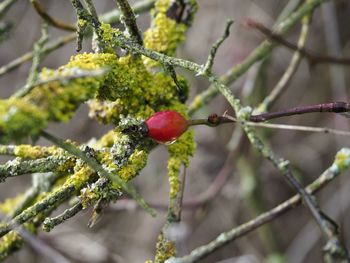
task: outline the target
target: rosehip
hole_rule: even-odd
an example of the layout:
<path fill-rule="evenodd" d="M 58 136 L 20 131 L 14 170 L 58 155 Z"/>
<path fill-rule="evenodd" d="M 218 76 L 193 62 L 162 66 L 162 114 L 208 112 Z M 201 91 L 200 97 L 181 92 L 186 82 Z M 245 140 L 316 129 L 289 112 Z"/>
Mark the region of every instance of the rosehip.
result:
<path fill-rule="evenodd" d="M 145 121 L 145 125 L 147 126 L 148 132 L 147 136 L 160 143 L 164 143 L 174 141 L 179 137 L 186 131 L 188 127 L 187 120 L 179 113 L 175 111 L 169 110 L 157 112 L 150 117 Z"/>

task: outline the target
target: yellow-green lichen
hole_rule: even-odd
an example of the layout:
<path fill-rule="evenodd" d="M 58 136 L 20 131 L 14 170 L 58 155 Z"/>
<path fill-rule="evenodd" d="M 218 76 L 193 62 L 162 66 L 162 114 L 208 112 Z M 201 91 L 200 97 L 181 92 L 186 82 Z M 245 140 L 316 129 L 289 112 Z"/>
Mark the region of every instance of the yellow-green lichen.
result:
<path fill-rule="evenodd" d="M 155 4 L 155 8 L 153 12 L 154 16 L 151 26 L 144 34 L 144 43 L 146 48 L 169 55 L 173 56 L 179 44 L 183 42 L 185 38 L 185 34 L 187 27 L 185 24 L 179 23 L 172 19 L 167 16 L 167 12 L 170 7 L 171 2 L 168 0 L 158 0 Z M 157 62 L 146 57 L 144 60 L 148 68 L 160 65 Z"/>
<path fill-rule="evenodd" d="M 173 144 L 168 147 L 168 151 L 170 155 L 168 162 L 168 166 L 169 188 L 170 186 L 169 195 L 171 199 L 176 197 L 180 187 L 179 176 L 181 165 L 189 166 L 189 157 L 193 155 L 195 150 L 194 135 L 193 131 L 189 131 L 184 134 Z"/>
<path fill-rule="evenodd" d="M 0 100 L 0 143 L 7 143 L 11 141 L 19 142 L 24 138 L 28 136 L 37 136 L 41 129 L 47 125 L 47 114 L 34 105 L 29 103 L 22 99 L 11 98 L 7 100 Z"/>
<path fill-rule="evenodd" d="M 60 152 L 62 151 L 58 151 L 56 146 L 46 147 L 39 146 L 25 145 L 19 145 L 14 147 L 14 155 L 18 157 L 32 159 L 44 158 L 50 155 L 54 155 L 56 152 Z"/>
<path fill-rule="evenodd" d="M 81 168 L 72 175 L 68 177 L 63 186 L 68 186 L 73 185 L 77 191 L 78 190 L 79 190 L 86 185 L 87 182 L 92 181 L 92 179 L 95 179 L 95 173 L 91 168 L 86 165 L 83 165 Z"/>
<path fill-rule="evenodd" d="M 18 203 L 20 203 L 23 199 L 23 194 L 18 194 L 17 196 L 10 198 L 5 199 L 4 201 L 0 203 L 0 209 L 1 213 L 6 214 L 8 214 L 12 212 L 14 207 L 16 207 Z"/>
<path fill-rule="evenodd" d="M 128 181 L 130 180 L 138 174 L 145 166 L 147 162 L 148 153 L 144 150 L 136 149 L 135 151 L 130 157 L 126 165 L 121 168 L 118 172 L 118 174 L 124 181 Z"/>
<path fill-rule="evenodd" d="M 158 237 L 156 248 L 155 263 L 162 263 L 164 262 L 171 257 L 175 256 L 176 252 L 176 247 L 174 243 L 175 242 L 170 241 L 166 238 L 165 238 L 163 233 L 161 233 Z"/>
<path fill-rule="evenodd" d="M 102 34 L 102 39 L 103 39 L 106 45 L 106 50 L 105 48 L 104 52 L 109 53 L 114 53 L 113 47 L 115 46 L 115 42 L 113 40 L 116 35 L 121 34 L 121 33 L 118 28 L 113 28 L 110 24 L 101 22 L 100 30 L 102 31 L 101 36 Z"/>
<path fill-rule="evenodd" d="M 350 166 L 350 149 L 346 148 L 343 148 L 336 154 L 334 163 L 337 167 L 339 171 L 342 171 L 346 169 Z"/>
<path fill-rule="evenodd" d="M 95 96 L 96 93 L 106 80 L 108 73 L 103 76 L 97 77 L 87 77 L 74 79 L 67 82 L 52 81 L 34 88 L 30 93 L 26 95 L 24 99 L 38 106 L 42 111 L 47 113 L 50 120 L 61 121 L 66 121 L 70 119 L 79 105 L 89 99 Z M 79 69 L 84 70 L 96 70 L 109 67 L 109 66 L 114 64 L 116 57 L 114 54 L 92 54 L 80 54 L 72 57 L 70 61 L 67 65 L 63 66 L 56 70 L 43 69 L 40 75 L 40 79 L 42 80 L 60 77 L 63 78 L 72 74 L 71 70 Z"/>
<path fill-rule="evenodd" d="M 114 131 L 115 130 L 110 130 L 110 131 L 103 135 L 99 140 L 94 143 L 93 142 L 93 147 L 96 148 L 103 148 L 107 147 L 108 148 L 112 147 L 114 143 L 119 135 L 120 134 Z"/>
<path fill-rule="evenodd" d="M 88 25 L 88 21 L 84 19 L 78 19 L 77 23 L 80 28 L 83 28 L 87 26 Z"/>
<path fill-rule="evenodd" d="M 22 246 L 23 242 L 23 240 L 18 233 L 14 231 L 10 231 L 10 232 L 1 238 L 0 243 L 0 261 L 4 260 L 5 258 L 13 252 L 17 250 Z"/>
<path fill-rule="evenodd" d="M 110 73 L 110 77 L 101 88 L 99 92 L 98 98 L 89 102 L 90 110 L 90 115 L 105 123 L 111 123 L 118 124 L 121 115 L 136 118 L 141 118 L 145 119 L 155 112 L 164 108 L 172 108 L 172 104 L 179 102 L 179 92 L 176 87 L 172 78 L 163 72 L 153 73 L 149 72 L 144 65 L 141 59 L 134 58 L 132 55 L 116 59 L 115 64 Z M 182 91 L 186 98 L 188 92 L 185 80 L 180 78 L 184 88 Z"/>

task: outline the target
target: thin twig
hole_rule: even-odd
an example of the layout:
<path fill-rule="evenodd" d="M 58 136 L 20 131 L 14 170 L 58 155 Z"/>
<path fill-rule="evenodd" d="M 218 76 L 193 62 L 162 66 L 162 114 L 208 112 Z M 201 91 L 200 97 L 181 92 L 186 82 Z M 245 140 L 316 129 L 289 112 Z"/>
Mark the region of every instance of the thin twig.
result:
<path fill-rule="evenodd" d="M 99 77 L 105 75 L 110 70 L 107 68 L 101 68 L 94 70 L 83 70 L 79 68 L 72 68 L 68 69 L 64 69 L 63 71 L 60 71 L 60 74 L 56 76 L 49 77 L 43 80 L 39 79 L 34 83 L 27 85 L 26 85 L 25 89 L 21 89 L 12 95 L 12 97 L 23 97 L 29 93 L 30 93 L 30 91 L 36 87 L 54 82 L 59 82 L 64 84 L 68 83 L 73 80 L 83 78 L 95 77 Z M 65 75 L 65 73 L 66 72 L 69 74 Z"/>
<path fill-rule="evenodd" d="M 279 217 L 283 214 L 301 203 L 301 199 L 300 195 L 295 195 L 283 203 L 253 219 L 227 232 L 223 232 L 215 239 L 209 243 L 195 249 L 188 255 L 178 258 L 171 258 L 165 262 L 167 263 L 193 263 L 198 261 L 223 246 L 241 237 L 263 225 Z M 344 148 L 337 153 L 335 162 L 311 184 L 307 186 L 306 191 L 310 194 L 314 194 L 336 178 L 340 173 L 348 169 L 350 165 L 350 149 Z M 337 159 L 338 155 L 343 162 L 339 163 Z"/>
<path fill-rule="evenodd" d="M 350 103 L 346 102 L 333 102 L 329 103 L 324 103 L 312 105 L 300 106 L 274 112 L 270 112 L 249 116 L 249 120 L 253 122 L 261 122 L 273 119 L 278 118 L 289 116 L 304 114 L 309 113 L 323 112 L 336 113 L 340 113 L 346 115 L 350 115 Z"/>
<path fill-rule="evenodd" d="M 84 0 L 84 1 L 91 16 L 87 21 L 89 22 L 92 27 L 94 31 L 94 34 L 92 40 L 92 47 L 95 53 L 103 53 L 106 49 L 106 47 L 105 42 L 102 36 L 100 28 L 101 24 L 94 5 L 92 1 L 93 0 Z"/>
<path fill-rule="evenodd" d="M 213 66 L 215 56 L 218 49 L 225 40 L 229 37 L 230 33 L 230 29 L 231 25 L 235 22 L 232 20 L 228 20 L 226 24 L 225 30 L 223 36 L 216 41 L 212 46 L 208 57 L 205 66 L 204 64 L 203 73 L 201 74 L 205 75 L 211 71 Z"/>
<path fill-rule="evenodd" d="M 246 125 L 264 128 L 275 129 L 287 130 L 298 131 L 312 132 L 330 134 L 338 135 L 343 136 L 350 136 L 350 132 L 348 131 L 334 129 L 321 127 L 302 126 L 296 125 L 275 124 L 264 123 L 246 122 L 245 123 Z"/>
<path fill-rule="evenodd" d="M 52 218 L 46 218 L 43 223 L 43 230 L 48 232 L 50 231 L 56 226 L 66 221 L 66 220 L 71 218 L 81 211 L 83 210 L 83 206 L 81 202 L 80 201 L 75 204 L 75 205 L 68 209 L 67 209 L 63 212 L 57 216 Z"/>
<path fill-rule="evenodd" d="M 1 67 L 0 68 L 0 76 L 2 76 L 10 72 L 26 62 L 30 61 L 33 57 L 34 56 L 34 52 L 30 51 L 32 52 L 28 52 L 5 65 Z M 42 52 L 46 54 L 48 54 L 54 51 L 72 41 L 75 39 L 76 35 L 77 34 L 73 33 L 62 37 L 60 37 L 54 41 L 49 43 L 43 48 Z"/>
<path fill-rule="evenodd" d="M 260 123 L 264 120 L 254 121 L 239 121 L 235 118 L 225 113 L 222 117 L 215 114 L 210 115 L 207 119 L 194 119 L 188 120 L 188 126 L 205 125 L 211 127 L 215 127 L 224 124 L 234 122 L 232 123 L 239 122 L 245 125 L 250 126 L 266 128 L 274 129 L 289 130 L 297 131 L 314 132 L 322 133 L 339 135 L 344 136 L 350 136 L 350 132 L 349 131 L 320 127 L 305 126 L 295 125 L 275 124 L 265 123 Z"/>
<path fill-rule="evenodd" d="M 66 23 L 55 18 L 54 18 L 48 14 L 40 3 L 36 0 L 30 0 L 34 8 L 40 17 L 44 20 L 49 24 L 57 28 L 62 29 L 68 31 L 76 31 L 76 27 L 72 25 Z"/>
<path fill-rule="evenodd" d="M 12 219 L 10 222 L 1 224 L 0 227 L 0 238 L 6 234 L 17 226 L 21 225 L 31 219 L 37 215 L 41 212 L 44 211 L 50 207 L 54 207 L 58 204 L 63 202 L 69 198 L 74 194 L 76 190 L 74 185 L 64 185 L 58 190 L 54 192 L 25 210 L 21 213 Z"/>
<path fill-rule="evenodd" d="M 140 45 L 143 45 L 143 42 L 141 34 L 136 22 L 136 18 L 134 13 L 132 9 L 127 0 L 115 0 L 116 3 L 119 9 L 122 14 L 121 19 L 128 33 L 133 41 L 134 41 Z"/>
<path fill-rule="evenodd" d="M 254 111 L 254 113 L 261 113 L 267 111 L 273 104 L 282 94 L 287 88 L 290 81 L 294 75 L 297 69 L 300 64 L 302 57 L 299 51 L 296 51 L 293 56 L 287 68 L 287 69 L 277 83 L 268 96 L 265 97 L 263 101 Z M 302 19 L 302 26 L 301 31 L 297 45 L 298 45 L 298 48 L 302 48 L 305 46 L 308 33 L 309 32 L 311 15 L 309 14 Z"/>
<path fill-rule="evenodd" d="M 43 47 L 48 40 L 48 26 L 46 22 L 42 23 L 41 35 L 40 39 L 35 43 L 34 47 L 34 51 L 33 62 L 29 72 L 29 76 L 28 76 L 26 84 L 21 90 L 24 92 L 28 87 L 29 86 L 33 85 L 37 80 L 39 76 L 39 73 L 40 65 L 46 54 L 42 51 Z"/>
<path fill-rule="evenodd" d="M 37 159 L 33 160 L 24 160 L 20 158 L 16 158 L 4 164 L 0 165 L 0 181 L 4 181 L 8 178 L 33 173 L 42 173 L 54 171 L 61 165 L 63 165 L 67 162 L 68 158 L 63 158 L 65 157 L 58 158 L 54 156 L 49 156 L 51 157 Z"/>
<path fill-rule="evenodd" d="M 50 192 L 49 191 L 56 180 L 60 177 L 60 173 L 47 172 L 49 173 L 34 173 L 32 176 L 32 185 L 23 195 L 23 196 L 20 201 L 16 204 L 8 215 L 9 218 L 12 218 L 23 212 L 24 208 L 25 210 L 39 194 L 45 192 Z"/>
<path fill-rule="evenodd" d="M 332 56 L 326 56 L 319 54 L 317 54 L 303 47 L 299 47 L 297 45 L 286 40 L 278 33 L 273 32 L 272 30 L 264 26 L 263 24 L 251 19 L 246 20 L 244 24 L 249 27 L 257 29 L 272 41 L 282 45 L 293 51 L 298 51 L 302 55 L 308 59 L 311 64 L 331 63 L 345 65 L 350 65 L 350 58 L 344 58 Z"/>
<path fill-rule="evenodd" d="M 77 38 L 76 44 L 77 43 L 76 51 L 79 52 L 82 48 L 82 43 L 86 28 L 87 28 L 88 24 L 88 20 L 91 16 L 90 15 L 85 9 L 79 0 L 71 0 L 72 4 L 76 11 L 77 17 L 77 28 L 76 32 Z"/>

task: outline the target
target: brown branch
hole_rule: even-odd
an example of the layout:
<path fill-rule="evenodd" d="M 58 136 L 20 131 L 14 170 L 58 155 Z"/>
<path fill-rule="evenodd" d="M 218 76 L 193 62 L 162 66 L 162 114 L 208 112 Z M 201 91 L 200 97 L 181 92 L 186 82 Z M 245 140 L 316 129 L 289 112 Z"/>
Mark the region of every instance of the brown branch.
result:
<path fill-rule="evenodd" d="M 320 112 L 339 113 L 346 113 L 350 112 L 350 103 L 346 102 L 332 102 L 330 103 L 325 103 L 312 105 L 300 106 L 274 112 L 269 112 L 261 114 L 255 115 L 251 115 L 249 119 L 250 121 L 255 122 L 263 122 L 267 120 L 283 117 L 303 114 L 310 113 Z"/>
<path fill-rule="evenodd" d="M 76 31 L 76 27 L 72 25 L 66 23 L 50 16 L 44 9 L 42 5 L 36 0 L 31 0 L 31 3 L 38 14 L 39 16 L 49 24 L 57 28 L 62 29 L 68 31 Z"/>
<path fill-rule="evenodd" d="M 266 27 L 262 24 L 252 19 L 246 19 L 243 23 L 243 25 L 252 28 L 256 29 L 262 33 L 272 41 L 282 45 L 293 51 L 298 51 L 302 55 L 308 59 L 311 64 L 331 63 L 345 65 L 350 65 L 350 58 L 343 58 L 332 56 L 323 55 L 317 54 L 303 47 L 300 47 L 296 44 L 290 42 L 286 40 L 279 34 L 274 33 L 272 30 Z"/>

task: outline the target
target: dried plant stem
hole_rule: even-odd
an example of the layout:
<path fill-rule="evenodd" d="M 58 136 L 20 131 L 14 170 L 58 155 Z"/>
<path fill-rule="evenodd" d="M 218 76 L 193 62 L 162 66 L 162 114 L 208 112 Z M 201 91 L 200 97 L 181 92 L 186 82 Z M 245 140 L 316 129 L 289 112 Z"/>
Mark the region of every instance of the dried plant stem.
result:
<path fill-rule="evenodd" d="M 62 223 L 68 219 L 74 216 L 78 213 L 83 209 L 83 206 L 81 202 L 77 202 L 74 206 L 70 208 L 65 210 L 64 212 L 57 216 L 52 218 L 46 218 L 43 223 L 43 228 L 45 231 L 49 231 L 53 229 L 56 226 Z"/>

